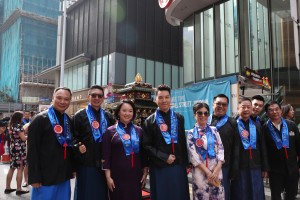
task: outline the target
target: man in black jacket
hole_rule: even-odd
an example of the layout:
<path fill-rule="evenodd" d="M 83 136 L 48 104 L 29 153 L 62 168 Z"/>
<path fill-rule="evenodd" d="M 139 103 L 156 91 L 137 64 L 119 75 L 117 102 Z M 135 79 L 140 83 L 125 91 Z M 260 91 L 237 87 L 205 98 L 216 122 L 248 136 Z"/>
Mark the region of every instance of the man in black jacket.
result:
<path fill-rule="evenodd" d="M 189 196 L 188 183 L 186 171 L 186 166 L 188 165 L 188 161 L 186 141 L 184 125 L 184 117 L 170 109 L 171 99 L 169 86 L 161 85 L 157 87 L 156 96 L 156 102 L 158 106 L 157 111 L 146 119 L 142 127 L 144 132 L 142 144 L 149 158 L 150 176 L 150 181 L 151 199 L 156 200 L 188 200 Z"/>
<path fill-rule="evenodd" d="M 300 155 L 300 140 L 299 131 L 295 123 L 289 120 L 286 120 L 281 117 L 281 113 L 282 113 L 280 104 L 274 101 L 271 101 L 265 105 L 265 110 L 269 118 L 269 119 L 263 126 L 263 136 L 266 143 L 267 148 L 268 160 L 270 168 L 269 173 L 269 177 L 271 193 L 272 200 L 281 200 L 281 194 L 284 189 L 285 191 L 284 195 L 286 200 L 292 200 L 296 199 L 298 182 L 299 176 L 299 160 L 297 163 L 297 159 Z"/>
<path fill-rule="evenodd" d="M 28 155 L 27 153 L 29 175 L 28 183 L 33 187 L 31 195 L 31 199 L 39 200 L 48 199 L 54 199 L 69 200 L 71 195 L 70 183 L 70 179 L 73 178 L 73 172 L 74 172 L 72 160 L 72 127 L 70 119 L 65 112 L 65 111 L 70 105 L 72 95 L 70 89 L 63 87 L 55 88 L 52 100 L 52 106 L 47 110 L 38 114 L 34 120 L 30 124 L 28 132 Z"/>
<path fill-rule="evenodd" d="M 230 200 L 230 179 L 234 179 L 239 169 L 239 147 L 240 145 L 237 124 L 236 120 L 226 115 L 227 109 L 228 111 L 229 100 L 227 96 L 223 94 L 219 94 L 213 98 L 213 115 L 209 119 L 210 125 L 215 126 L 219 132 L 224 148 L 224 154 L 225 162 L 222 166 L 223 179 L 225 192 L 225 200 Z"/>
<path fill-rule="evenodd" d="M 73 118 L 74 130 L 74 143 L 78 143 L 78 148 L 74 148 L 75 152 L 75 159 L 77 162 L 77 172 L 76 185 L 74 193 L 74 200 L 87 199 L 91 200 L 96 199 L 103 200 L 108 199 L 107 193 L 108 194 L 105 175 L 102 169 L 102 165 L 101 161 L 102 155 L 102 138 L 107 128 L 115 123 L 114 119 L 110 113 L 106 112 L 101 108 L 104 98 L 104 91 L 102 87 L 98 85 L 94 85 L 89 89 L 88 95 L 89 105 L 85 108 L 78 111 Z"/>

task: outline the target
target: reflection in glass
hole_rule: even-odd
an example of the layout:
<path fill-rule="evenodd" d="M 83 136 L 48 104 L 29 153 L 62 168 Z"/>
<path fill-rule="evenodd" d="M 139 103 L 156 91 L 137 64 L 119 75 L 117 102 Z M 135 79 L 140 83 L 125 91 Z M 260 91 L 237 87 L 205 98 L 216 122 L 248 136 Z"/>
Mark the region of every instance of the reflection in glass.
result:
<path fill-rule="evenodd" d="M 184 84 L 191 83 L 195 82 L 194 81 L 194 23 L 193 16 L 192 16 L 184 22 L 183 31 L 183 56 L 184 76 Z"/>

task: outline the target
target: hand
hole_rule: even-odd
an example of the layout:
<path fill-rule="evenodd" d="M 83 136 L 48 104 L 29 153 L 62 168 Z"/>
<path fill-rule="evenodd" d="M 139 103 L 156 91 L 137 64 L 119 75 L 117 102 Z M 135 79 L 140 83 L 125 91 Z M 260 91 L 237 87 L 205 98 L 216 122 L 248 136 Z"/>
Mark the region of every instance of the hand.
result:
<path fill-rule="evenodd" d="M 38 188 L 42 186 L 41 183 L 34 183 L 30 185 L 34 188 Z"/>
<path fill-rule="evenodd" d="M 171 154 L 170 154 L 166 162 L 169 164 L 172 164 L 175 160 L 176 159 L 175 155 Z"/>
<path fill-rule="evenodd" d="M 107 185 L 110 191 L 113 192 L 113 190 L 115 187 L 114 182 L 112 178 L 107 178 Z"/>
<path fill-rule="evenodd" d="M 217 180 L 219 180 L 218 177 L 221 170 L 221 168 L 218 164 L 213 170 L 212 173 L 212 177 L 211 178 L 216 181 Z"/>
<path fill-rule="evenodd" d="M 141 181 L 142 185 L 141 188 L 145 188 L 144 187 L 146 183 L 146 180 L 148 173 L 149 168 L 147 167 L 145 167 L 143 171 L 144 171 Z"/>
<path fill-rule="evenodd" d="M 85 145 L 80 142 L 79 143 L 79 150 L 81 154 L 82 154 L 86 153 L 86 149 Z"/>

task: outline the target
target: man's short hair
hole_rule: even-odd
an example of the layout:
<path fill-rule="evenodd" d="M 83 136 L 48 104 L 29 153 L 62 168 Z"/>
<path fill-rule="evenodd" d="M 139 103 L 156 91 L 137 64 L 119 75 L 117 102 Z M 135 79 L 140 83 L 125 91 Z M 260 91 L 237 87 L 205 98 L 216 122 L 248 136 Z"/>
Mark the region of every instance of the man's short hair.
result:
<path fill-rule="evenodd" d="M 271 101 L 267 103 L 266 103 L 265 107 L 263 108 L 265 108 L 265 112 L 268 113 L 268 110 L 271 105 L 277 104 L 281 110 L 281 105 L 276 101 Z"/>
<path fill-rule="evenodd" d="M 72 97 L 72 93 L 70 89 L 66 87 L 59 87 L 55 88 L 53 95 L 58 91 L 61 90 L 65 90 L 69 92 L 71 97 Z"/>
<path fill-rule="evenodd" d="M 98 89 L 102 91 L 102 92 L 104 96 L 104 90 L 102 86 L 98 85 L 95 85 L 91 86 L 88 92 L 89 95 L 91 91 L 91 90 L 96 89 Z"/>
<path fill-rule="evenodd" d="M 264 98 L 260 95 L 254 95 L 252 98 L 252 102 L 254 100 L 258 100 L 264 102 L 265 102 Z"/>
<path fill-rule="evenodd" d="M 155 92 L 156 96 L 158 93 L 158 91 L 168 91 L 169 93 L 170 94 L 171 94 L 171 90 L 169 86 L 167 85 L 162 84 L 158 86 Z"/>
<path fill-rule="evenodd" d="M 224 94 L 220 94 L 216 95 L 213 99 L 213 102 L 215 102 L 216 98 L 226 98 L 227 99 L 227 103 L 229 103 L 229 98 Z"/>
<path fill-rule="evenodd" d="M 240 104 L 245 101 L 249 101 L 251 104 L 251 100 L 249 98 L 245 97 L 241 97 L 238 102 L 238 104 Z"/>

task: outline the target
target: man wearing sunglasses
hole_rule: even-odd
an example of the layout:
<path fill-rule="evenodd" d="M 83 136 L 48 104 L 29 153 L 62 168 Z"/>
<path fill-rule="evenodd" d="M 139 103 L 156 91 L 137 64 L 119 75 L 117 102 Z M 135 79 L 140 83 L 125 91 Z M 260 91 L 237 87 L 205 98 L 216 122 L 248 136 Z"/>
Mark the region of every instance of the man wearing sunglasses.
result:
<path fill-rule="evenodd" d="M 223 179 L 225 192 L 225 200 L 230 200 L 230 179 L 235 178 L 239 168 L 239 136 L 238 132 L 237 123 L 233 118 L 229 117 L 226 113 L 228 109 L 229 100 L 227 96 L 223 94 L 219 94 L 213 98 L 213 115 L 209 117 L 208 123 L 212 126 L 216 127 L 220 135 L 224 148 L 224 152 L 225 162 L 222 166 Z"/>
<path fill-rule="evenodd" d="M 107 128 L 115 123 L 114 119 L 110 113 L 106 112 L 101 108 L 104 98 L 104 91 L 102 87 L 98 85 L 93 85 L 88 92 L 88 97 L 89 103 L 87 107 L 78 111 L 73 118 L 74 130 L 74 142 L 78 147 L 75 154 L 75 158 L 78 163 L 76 184 L 74 194 L 74 200 L 87 199 L 91 200 L 96 199 L 104 200 L 108 199 L 107 194 L 108 193 L 104 171 L 102 171 L 102 165 L 101 161 L 102 155 L 102 138 Z"/>

